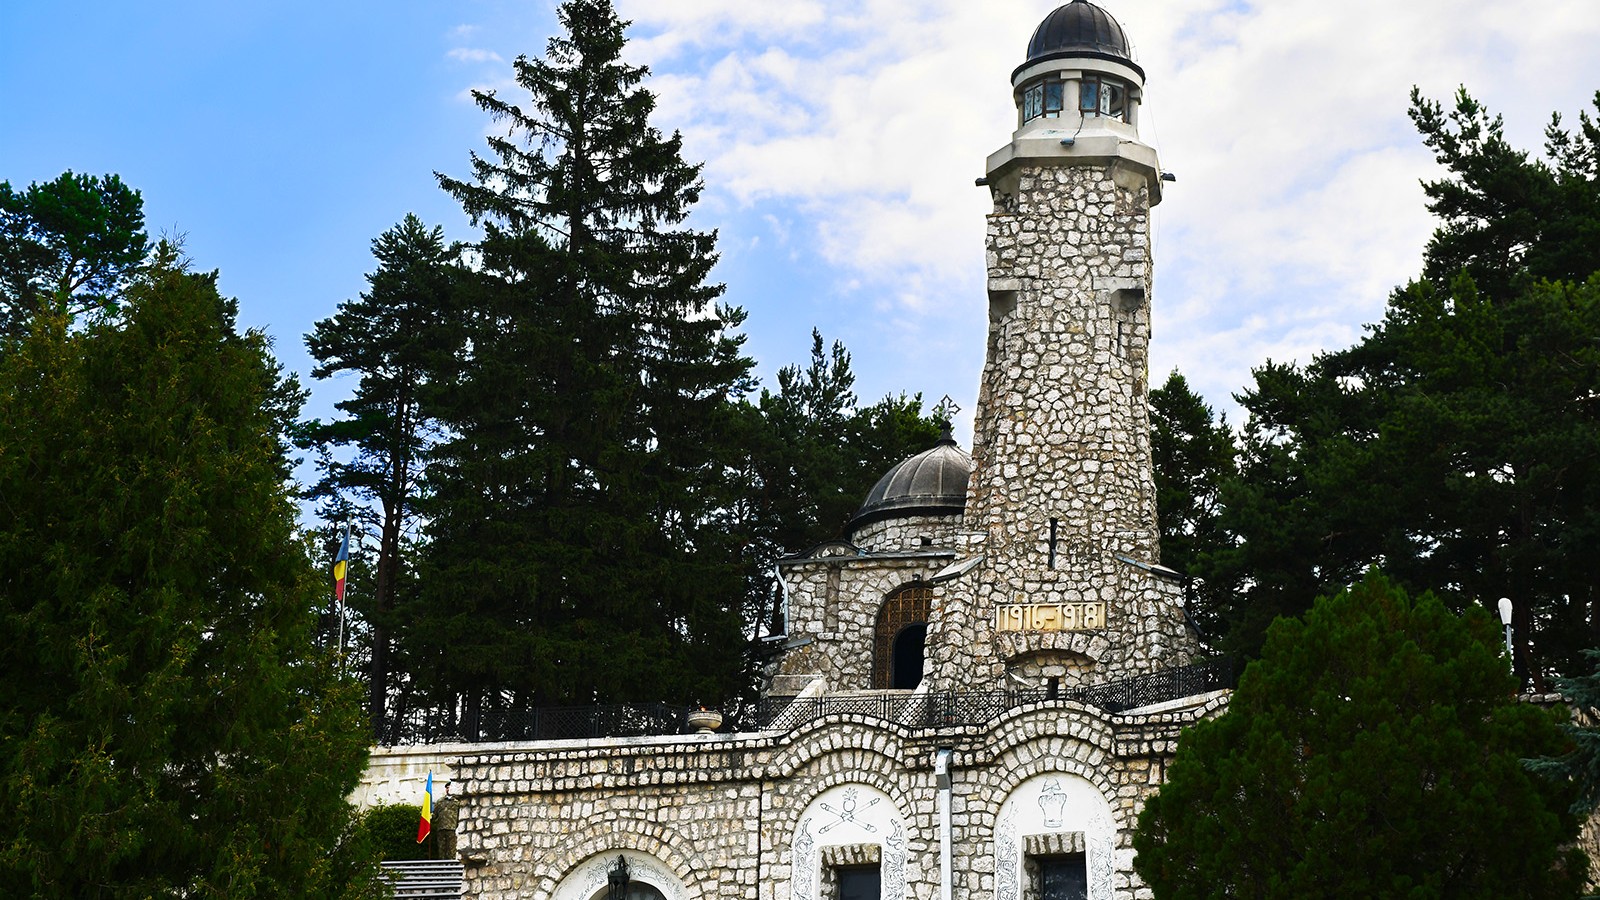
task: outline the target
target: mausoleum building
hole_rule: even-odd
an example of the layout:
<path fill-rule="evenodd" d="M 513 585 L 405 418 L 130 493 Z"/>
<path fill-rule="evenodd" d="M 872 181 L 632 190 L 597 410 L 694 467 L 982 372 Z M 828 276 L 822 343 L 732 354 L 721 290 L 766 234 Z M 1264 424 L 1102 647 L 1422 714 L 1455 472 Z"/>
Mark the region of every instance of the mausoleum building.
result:
<path fill-rule="evenodd" d="M 1150 896 L 1132 869 L 1132 836 L 1141 803 L 1162 781 L 1181 728 L 1223 708 L 1226 674 L 1201 659 L 1175 574 L 1160 566 L 1147 404 L 1147 357 L 1152 299 L 1150 209 L 1161 200 L 1162 170 L 1138 129 L 1145 77 L 1118 22 L 1089 0 L 1072 0 L 1041 21 L 1010 81 L 1017 127 L 978 180 L 994 200 L 986 236 L 988 336 L 970 455 L 950 437 L 887 470 L 840 539 L 782 559 L 786 626 L 763 707 L 739 732 L 393 749 L 376 756 L 369 794 L 397 791 L 425 763 L 458 803 L 457 851 L 464 864 L 466 895 L 483 900 L 734 900 L 1133 900 Z"/>

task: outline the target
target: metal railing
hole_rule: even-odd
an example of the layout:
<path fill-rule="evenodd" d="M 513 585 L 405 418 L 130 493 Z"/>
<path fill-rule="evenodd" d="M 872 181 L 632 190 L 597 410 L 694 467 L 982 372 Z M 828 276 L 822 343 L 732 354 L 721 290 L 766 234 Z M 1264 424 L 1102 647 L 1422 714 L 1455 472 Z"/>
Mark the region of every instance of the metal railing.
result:
<path fill-rule="evenodd" d="M 495 742 L 586 739 L 678 734 L 688 731 L 687 718 L 690 708 L 660 704 L 506 708 L 481 711 L 475 715 L 460 714 L 450 710 L 415 710 L 404 716 L 387 722 L 381 742 L 390 745 L 462 742 Z"/>
<path fill-rule="evenodd" d="M 791 730 L 819 718 L 849 715 L 891 721 L 914 728 L 929 728 L 984 724 L 1021 705 L 1071 701 L 1117 713 L 1235 686 L 1235 663 L 1224 657 L 1128 679 L 1062 690 L 1055 693 L 1043 689 L 972 692 L 933 692 L 922 694 L 882 694 L 804 698 L 765 698 L 757 705 L 757 730 Z"/>
<path fill-rule="evenodd" d="M 1116 713 L 1236 686 L 1237 666 L 1232 658 L 1221 657 L 1137 677 L 1052 692 L 1044 689 L 965 692 L 885 693 L 801 698 L 763 697 L 745 715 L 729 715 L 720 731 L 790 731 L 816 719 L 837 716 L 854 716 L 893 722 L 916 729 L 985 724 L 1015 708 L 1029 704 L 1074 702 Z M 691 708 L 654 704 L 638 705 L 566 707 L 537 707 L 483 711 L 472 719 L 434 710 L 417 711 L 388 725 L 385 744 L 528 741 L 668 735 L 692 732 L 687 721 Z"/>

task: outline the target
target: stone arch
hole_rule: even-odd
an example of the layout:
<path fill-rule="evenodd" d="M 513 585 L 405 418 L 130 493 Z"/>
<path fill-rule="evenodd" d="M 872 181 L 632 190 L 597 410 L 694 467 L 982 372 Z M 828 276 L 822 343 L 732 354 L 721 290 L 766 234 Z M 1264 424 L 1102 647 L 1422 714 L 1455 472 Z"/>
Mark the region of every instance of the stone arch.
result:
<path fill-rule="evenodd" d="M 796 773 L 808 767 L 831 765 L 826 758 L 839 753 L 869 754 L 873 759 L 866 771 L 882 773 L 887 776 L 898 771 L 902 766 L 910 733 L 893 722 L 863 716 L 847 715 L 813 721 L 787 735 L 784 745 L 774 754 L 773 771 L 779 773 Z"/>
<path fill-rule="evenodd" d="M 590 855 L 570 868 L 547 896 L 552 900 L 591 900 L 607 886 L 610 874 L 619 858 L 625 860 L 629 871 L 630 880 L 646 884 L 667 900 L 690 900 L 701 895 L 698 891 L 692 893 L 686 883 L 653 855 L 630 849 L 619 849 Z"/>
<path fill-rule="evenodd" d="M 1086 745 L 1092 749 L 1090 763 L 1098 770 L 1099 762 L 1113 752 L 1115 745 L 1115 731 L 1104 712 L 1074 701 L 1068 702 L 1026 705 L 1010 711 L 991 725 L 986 740 L 988 752 L 997 759 L 1016 755 L 1018 749 L 1037 741 L 1066 741 L 1075 746 Z M 999 777 L 1006 777 L 1012 773 L 997 767 L 987 770 Z M 1007 790 L 1017 782 L 1013 780 L 1003 787 Z M 1017 764 L 1026 766 L 1027 760 L 1018 760 Z"/>
<path fill-rule="evenodd" d="M 1006 794 L 993 821 L 991 843 L 993 855 L 996 900 L 1019 900 L 1024 894 L 1022 889 L 1028 845 L 1035 842 L 1056 848 L 1068 843 L 1083 852 L 1090 900 L 1113 900 L 1119 827 L 1105 791 L 1075 773 L 1046 770 L 1024 780 Z"/>
<path fill-rule="evenodd" d="M 1007 674 L 1015 681 L 1035 689 L 1068 690 L 1086 684 L 1097 663 L 1084 654 L 1068 650 L 1036 649 L 1013 655 L 1006 659 Z"/>
<path fill-rule="evenodd" d="M 660 889 L 668 900 L 706 900 L 716 896 L 715 872 L 697 864 L 687 842 L 676 831 L 638 815 L 623 814 L 589 824 L 574 832 L 564 843 L 560 851 L 535 864 L 533 874 L 537 887 L 533 895 L 558 900 L 569 900 L 566 892 L 578 892 L 576 885 L 588 885 L 596 874 L 592 869 L 598 864 L 602 870 L 600 884 L 604 883 L 604 873 L 619 854 L 628 859 L 631 868 L 637 859 L 640 864 L 640 879 Z M 589 900 L 591 892 L 575 900 Z"/>
<path fill-rule="evenodd" d="M 968 810 L 982 821 L 995 822 L 1000 814 L 1000 806 L 1022 783 L 1041 774 L 1054 773 L 1073 775 L 1089 783 L 1105 798 L 1116 797 L 1120 784 L 1112 778 L 1112 734 L 1102 723 L 1084 736 L 1044 730 L 1051 718 L 1025 715 L 1009 720 L 1004 731 L 991 732 L 990 744 L 982 752 L 982 760 L 992 760 L 992 764 L 962 770 L 960 777 L 970 781 Z M 1120 830 L 1133 824 L 1119 821 L 1113 809 L 1113 820 Z"/>
<path fill-rule="evenodd" d="M 1105 634 L 1100 631 L 1007 631 L 995 633 L 996 654 L 1008 662 L 1016 658 L 1043 652 L 1051 652 L 1075 655 L 1086 659 L 1091 665 L 1105 662 L 1112 647 Z"/>
<path fill-rule="evenodd" d="M 933 614 L 935 591 L 933 584 L 919 578 L 903 584 L 886 594 L 876 615 L 873 634 L 872 688 L 877 689 L 911 689 L 916 687 L 924 676 L 928 626 Z"/>
<path fill-rule="evenodd" d="M 821 794 L 841 784 L 854 783 L 868 786 L 888 796 L 902 813 L 913 808 L 915 799 L 907 793 L 902 764 L 892 752 L 855 745 L 841 746 L 825 746 L 807 748 L 815 752 L 797 754 L 779 776 L 792 785 L 804 785 L 804 790 L 793 796 L 794 802 L 775 805 L 769 811 L 772 834 L 791 835 L 805 808 Z"/>
<path fill-rule="evenodd" d="M 789 840 L 790 900 L 820 900 L 825 853 L 831 849 L 860 855 L 863 848 L 876 848 L 883 900 L 903 900 L 906 896 L 908 849 L 910 838 L 905 812 L 887 792 L 860 782 L 847 780 L 816 792 L 800 812 Z"/>

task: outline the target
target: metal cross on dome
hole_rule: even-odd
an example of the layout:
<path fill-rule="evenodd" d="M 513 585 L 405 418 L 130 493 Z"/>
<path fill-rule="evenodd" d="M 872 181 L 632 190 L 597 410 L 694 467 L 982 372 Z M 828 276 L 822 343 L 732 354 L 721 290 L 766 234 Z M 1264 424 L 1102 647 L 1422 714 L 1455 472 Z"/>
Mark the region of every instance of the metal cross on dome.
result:
<path fill-rule="evenodd" d="M 961 408 L 956 403 L 950 395 L 946 394 L 932 411 L 935 418 L 939 418 L 947 422 L 953 422 L 955 416 L 961 412 Z"/>

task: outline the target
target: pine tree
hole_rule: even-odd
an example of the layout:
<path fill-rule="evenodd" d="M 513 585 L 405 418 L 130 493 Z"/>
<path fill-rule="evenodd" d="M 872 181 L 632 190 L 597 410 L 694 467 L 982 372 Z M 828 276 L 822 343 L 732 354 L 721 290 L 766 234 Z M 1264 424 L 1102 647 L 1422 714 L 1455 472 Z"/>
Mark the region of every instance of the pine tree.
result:
<path fill-rule="evenodd" d="M 1414 94 L 1412 115 L 1447 175 L 1426 185 L 1430 208 L 1440 218 L 1420 279 L 1392 293 L 1384 318 L 1355 346 L 1321 355 L 1305 367 L 1267 364 L 1255 373 L 1255 385 L 1238 398 L 1248 412 L 1238 474 L 1220 487 L 1229 545 L 1212 557 L 1222 582 L 1239 586 L 1222 604 L 1232 648 L 1255 653 L 1273 616 L 1301 614 L 1318 595 L 1339 589 L 1376 564 L 1411 590 L 1431 589 L 1457 611 L 1508 596 L 1514 601 L 1517 673 L 1541 688 L 1550 677 L 1583 669 L 1582 650 L 1600 644 L 1600 586 L 1582 564 L 1600 524 L 1600 410 L 1592 400 L 1600 386 L 1600 287 L 1595 232 L 1600 219 L 1600 132 L 1586 113 L 1576 134 L 1551 123 L 1544 160 L 1508 146 L 1499 123 L 1463 92 L 1450 113 Z"/>
<path fill-rule="evenodd" d="M 67 171 L 53 181 L 16 192 L 8 182 L 0 182 L 0 339 L 20 340 L 36 313 L 49 310 L 69 317 L 112 305 L 119 288 L 145 258 L 149 245 L 144 229 L 142 197 L 113 174 L 102 177 L 75 174 Z"/>
<path fill-rule="evenodd" d="M 0 364 L 0 616 L 10 677 L 0 682 L 0 758 L 10 811 L 0 823 L 0 882 L 15 895 L 93 898 L 369 896 L 375 869 L 352 832 L 352 811 L 345 800 L 366 764 L 358 689 L 311 647 L 312 609 L 325 586 L 296 535 L 283 435 L 302 395 L 271 360 L 263 334 L 235 331 L 235 305 L 217 295 L 215 275 L 186 272 L 169 246 L 122 293 L 123 316 L 70 330 L 59 311 L 38 316 L 29 337 Z"/>
<path fill-rule="evenodd" d="M 1220 418 L 1190 387 L 1186 379 L 1174 369 L 1163 386 L 1150 391 L 1151 443 L 1161 538 L 1161 562 L 1185 575 L 1188 611 L 1209 637 L 1219 633 L 1220 613 L 1237 587 L 1215 578 L 1212 557 L 1230 545 L 1220 523 L 1221 507 L 1220 486 L 1236 472 L 1236 449 L 1225 416 Z"/>
<path fill-rule="evenodd" d="M 530 96 L 523 106 L 489 92 L 475 95 L 481 107 L 508 126 L 508 136 L 489 139 L 490 157 L 473 156 L 471 179 L 439 178 L 483 230 L 475 275 L 462 287 L 460 363 L 431 410 L 451 432 L 430 469 L 429 546 L 421 605 L 407 627 L 406 644 L 442 700 L 458 699 L 471 723 L 516 705 L 557 702 L 717 699 L 737 689 L 745 650 L 740 557 L 726 526 L 729 509 L 744 487 L 730 479 L 736 398 L 748 390 L 751 362 L 740 353 L 742 311 L 716 304 L 723 287 L 709 282 L 716 235 L 684 227 L 700 191 L 699 168 L 682 160 L 680 136 L 665 137 L 648 122 L 655 100 L 641 85 L 647 71 L 621 61 L 625 28 L 606 1 L 570 0 L 559 11 L 565 33 L 550 40 L 545 58 L 516 60 L 516 81 Z"/>
<path fill-rule="evenodd" d="M 379 268 L 368 276 L 370 288 L 358 298 L 341 304 L 335 316 L 319 321 L 305 342 L 317 365 L 311 374 L 319 379 L 352 372 L 361 378 L 351 398 L 336 404 L 345 417 L 334 422 L 308 422 L 300 431 L 303 445 L 318 447 L 321 478 L 309 493 L 323 502 L 322 516 L 329 521 L 354 522 L 379 534 L 373 585 L 354 584 L 348 595 L 368 627 L 368 715 L 380 740 L 385 733 L 387 695 L 399 688 L 389 653 L 398 594 L 413 575 L 409 557 L 417 537 L 418 505 L 425 464 L 438 429 L 421 411 L 434 374 L 448 367 L 441 357 L 452 349 L 448 322 L 459 249 L 445 243 L 441 227 L 429 229 L 411 214 L 372 242 Z M 346 460 L 333 451 L 352 447 L 354 454 Z"/>
<path fill-rule="evenodd" d="M 1303 620 L 1284 618 L 1271 627 L 1262 657 L 1248 667 L 1225 712 L 1184 732 L 1166 782 L 1144 805 L 1134 840 L 1135 867 L 1160 900 L 1195 898 L 1307 898 L 1389 897 L 1501 899 L 1575 897 L 1587 874 L 1583 853 L 1571 847 L 1579 822 L 1567 810 L 1571 791 L 1526 771 L 1522 758 L 1552 752 L 1563 744 L 1554 713 L 1517 701 L 1494 621 L 1480 608 L 1458 618 L 1430 593 L 1414 599 L 1375 573 L 1347 592 L 1318 601 Z"/>

